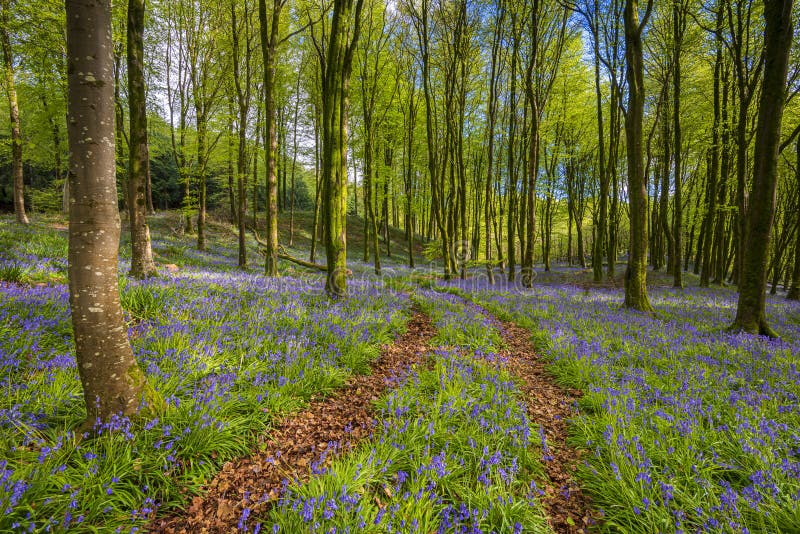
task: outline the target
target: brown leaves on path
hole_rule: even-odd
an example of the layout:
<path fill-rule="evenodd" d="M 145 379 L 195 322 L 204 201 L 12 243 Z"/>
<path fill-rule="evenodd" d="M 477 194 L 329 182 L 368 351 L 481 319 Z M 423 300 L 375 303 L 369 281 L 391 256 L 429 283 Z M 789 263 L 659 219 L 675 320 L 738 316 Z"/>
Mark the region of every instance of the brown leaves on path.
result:
<path fill-rule="evenodd" d="M 427 316 L 417 312 L 408 323 L 406 332 L 393 343 L 382 348 L 380 357 L 372 365 L 370 374 L 351 377 L 346 385 L 326 398 L 313 399 L 303 412 L 282 419 L 269 434 L 259 453 L 226 463 L 216 477 L 208 485 L 204 496 L 195 497 L 187 508 L 170 517 L 154 519 L 149 531 L 168 534 L 191 533 L 226 533 L 237 532 L 237 525 L 244 509 L 249 508 L 252 516 L 264 515 L 282 493 L 286 481 L 306 481 L 315 466 L 320 468 L 331 460 L 330 448 L 334 453 L 352 448 L 358 441 L 369 436 L 374 424 L 373 402 L 412 365 L 421 364 L 435 330 Z"/>
<path fill-rule="evenodd" d="M 530 332 L 511 323 L 495 321 L 506 344 L 504 352 L 509 370 L 521 380 L 521 388 L 527 401 L 528 417 L 542 429 L 547 443 L 542 452 L 544 466 L 548 479 L 542 498 L 550 525 L 556 533 L 582 534 L 588 532 L 590 526 L 595 525 L 600 521 L 602 515 L 592 510 L 588 497 L 584 495 L 573 477 L 583 452 L 567 445 L 567 420 L 575 415 L 574 402 L 582 395 L 579 390 L 563 388 L 556 384 L 552 375 L 547 371 L 545 363 L 536 354 L 530 339 Z"/>

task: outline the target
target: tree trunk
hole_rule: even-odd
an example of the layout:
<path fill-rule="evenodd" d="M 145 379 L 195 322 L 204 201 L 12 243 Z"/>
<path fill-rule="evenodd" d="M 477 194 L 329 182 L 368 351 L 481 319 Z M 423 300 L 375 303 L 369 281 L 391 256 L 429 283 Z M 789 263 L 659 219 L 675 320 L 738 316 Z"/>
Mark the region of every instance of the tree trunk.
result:
<path fill-rule="evenodd" d="M 295 191 L 295 178 L 297 161 L 298 145 L 297 137 L 300 96 L 300 83 L 301 79 L 300 74 L 303 70 L 299 68 L 295 91 L 295 101 L 293 127 L 293 145 L 290 184 L 291 189 L 290 194 L 290 225 L 289 246 L 293 246 L 294 227 L 295 205 L 296 196 Z"/>
<path fill-rule="evenodd" d="M 233 165 L 234 139 L 233 131 L 234 123 L 234 119 L 233 100 L 229 101 L 229 114 L 228 129 L 226 137 L 227 143 L 226 159 L 227 169 L 227 180 L 229 203 L 229 214 L 231 222 L 238 227 L 238 213 L 236 199 L 236 193 L 234 189 L 234 169 Z"/>
<path fill-rule="evenodd" d="M 262 110 L 261 106 L 256 106 L 255 138 L 252 156 L 252 200 L 253 228 L 258 230 L 259 226 L 258 213 L 258 194 L 259 174 L 258 170 L 259 154 L 259 150 L 261 138 L 261 134 L 263 129 L 262 116 Z M 263 101 L 263 91 L 261 97 Z"/>
<path fill-rule="evenodd" d="M 607 278 L 611 281 L 615 280 L 618 250 L 619 197 L 619 179 L 617 165 L 619 151 L 620 133 L 620 121 L 621 91 L 616 83 L 612 83 L 611 99 L 609 157 L 607 172 L 610 176 L 606 177 L 610 184 L 610 206 L 608 218 L 607 249 Z M 646 205 L 644 209 L 646 218 Z"/>
<path fill-rule="evenodd" d="M 244 45 L 244 73 L 242 73 L 240 42 L 241 31 L 237 19 L 236 2 L 231 1 L 231 21 L 234 83 L 236 95 L 238 118 L 237 182 L 238 203 L 236 220 L 238 227 L 238 265 L 239 269 L 246 269 L 247 263 L 246 230 L 247 208 L 247 182 L 249 157 L 247 147 L 247 128 L 250 104 L 251 86 L 251 51 L 249 25 L 250 18 L 247 1 L 243 3 L 245 32 Z M 256 221 L 254 216 L 254 227 Z"/>
<path fill-rule="evenodd" d="M 378 228 L 375 210 L 376 193 L 375 182 L 376 173 L 374 167 L 374 129 L 373 118 L 375 94 L 375 80 L 371 79 L 373 84 L 367 87 L 366 74 L 362 72 L 362 110 L 363 114 L 364 158 L 363 189 L 365 211 L 364 240 L 364 262 L 369 261 L 370 249 L 374 260 L 374 270 L 377 275 L 381 275 L 381 267 L 378 237 Z M 369 74 L 377 76 L 377 72 Z"/>
<path fill-rule="evenodd" d="M 709 287 L 713 266 L 712 253 L 715 248 L 715 236 L 718 187 L 720 156 L 720 130 L 721 126 L 720 89 L 722 62 L 722 45 L 721 41 L 722 19 L 723 12 L 721 7 L 718 7 L 716 18 L 717 35 L 715 39 L 716 45 L 716 52 L 713 83 L 713 110 L 714 116 L 712 128 L 712 142 L 708 175 L 707 198 L 707 207 L 704 244 L 700 282 L 700 287 Z"/>
<path fill-rule="evenodd" d="M 597 115 L 598 134 L 599 166 L 598 172 L 600 185 L 599 196 L 599 214 L 597 220 L 597 230 L 593 245 L 592 259 L 593 277 L 594 282 L 598 283 L 602 281 L 602 273 L 604 250 L 604 244 L 606 240 L 608 220 L 608 199 L 609 185 L 605 157 L 605 135 L 603 123 L 603 109 L 600 74 L 599 29 L 599 0 L 595 0 L 593 5 L 594 9 L 593 15 L 594 78 Z"/>
<path fill-rule="evenodd" d="M 649 313 L 654 312 L 647 294 L 646 277 L 648 240 L 647 235 L 647 195 L 642 157 L 642 127 L 644 104 L 642 33 L 643 27 L 649 17 L 652 2 L 648 3 L 648 9 L 643 22 L 639 23 L 638 0 L 626 0 L 624 14 L 625 35 L 626 75 L 628 86 L 628 109 L 625 117 L 626 121 L 627 159 L 630 203 L 630 248 L 628 264 L 625 280 L 625 307 Z"/>
<path fill-rule="evenodd" d="M 445 279 L 449 279 L 451 275 L 448 245 L 448 233 L 441 207 L 444 205 L 443 193 L 439 183 L 444 181 L 444 177 L 439 175 L 438 155 L 441 148 L 437 146 L 437 139 L 434 127 L 434 107 L 430 77 L 429 23 L 428 25 L 429 7 L 429 0 L 422 0 L 419 11 L 414 18 L 421 54 L 421 67 L 426 116 L 426 135 L 428 156 L 427 161 L 431 193 L 431 205 L 429 221 L 429 225 L 435 224 L 440 234 L 444 254 L 443 261 L 443 275 Z"/>
<path fill-rule="evenodd" d="M 766 310 L 766 272 L 768 252 L 775 212 L 775 198 L 778 174 L 777 169 L 781 123 L 784 104 L 789 52 L 791 45 L 793 28 L 791 14 L 792 0 L 765 0 L 764 16 L 766 22 L 764 38 L 765 46 L 765 58 L 754 150 L 754 175 L 747 220 L 744 248 L 739 251 L 742 255 L 737 312 L 732 329 L 772 336 L 777 334 L 767 325 Z"/>
<path fill-rule="evenodd" d="M 792 300 L 800 300 L 800 209 L 797 209 L 796 214 L 797 221 L 796 240 L 794 250 L 794 263 L 791 286 L 787 294 L 787 299 Z M 800 139 L 799 137 L 796 146 L 796 182 L 798 185 L 798 205 L 800 208 Z"/>
<path fill-rule="evenodd" d="M 415 267 L 414 258 L 414 234 L 413 195 L 413 157 L 414 135 L 417 108 L 415 104 L 415 95 L 416 73 L 414 73 L 409 89 L 409 103 L 407 121 L 405 125 L 405 129 L 407 133 L 406 162 L 406 167 L 404 175 L 405 203 L 405 227 L 407 236 L 408 256 L 408 266 L 413 269 Z"/>
<path fill-rule="evenodd" d="M 347 158 L 349 89 L 353 55 L 360 31 L 360 22 L 363 0 L 334 0 L 329 41 L 326 48 L 322 80 L 322 131 L 323 135 L 322 180 L 325 188 L 323 213 L 327 223 L 326 240 L 326 251 L 328 272 L 326 290 L 330 296 L 343 297 L 347 291 L 346 242 L 347 191 Z"/>
<path fill-rule="evenodd" d="M 384 240 L 386 245 L 387 257 L 391 258 L 391 247 L 389 227 L 389 182 L 391 174 L 389 173 L 384 180 L 383 200 L 383 204 L 382 208 L 383 214 L 382 216 L 383 220 Z M 384 152 L 385 159 L 384 161 L 384 165 L 391 168 L 392 156 L 391 148 L 385 147 Z"/>
<path fill-rule="evenodd" d="M 320 148 L 321 144 L 320 139 L 320 129 L 321 123 L 319 107 L 315 101 L 314 106 L 314 128 L 315 150 L 315 195 L 313 219 L 311 235 L 310 262 L 314 263 L 316 259 L 316 254 L 317 238 L 319 222 L 322 187 L 320 172 Z"/>
<path fill-rule="evenodd" d="M 24 200 L 23 161 L 19 110 L 16 89 L 12 50 L 8 33 L 10 0 L 1 0 L 0 5 L 1 14 L 0 23 L 0 44 L 2 45 L 6 86 L 6 92 L 9 105 L 11 132 L 13 199 L 14 209 L 17 222 L 21 224 L 29 224 L 25 209 Z"/>
<path fill-rule="evenodd" d="M 537 52 L 539 52 L 539 30 L 540 4 L 538 0 L 534 0 L 531 15 L 531 39 L 532 45 L 529 60 L 526 71 L 526 96 L 531 109 L 530 116 L 530 128 L 528 132 L 527 188 L 526 205 L 526 245 L 522 263 L 522 282 L 524 287 L 532 288 L 534 276 L 534 258 L 536 214 L 536 188 L 538 169 L 539 141 L 539 131 L 541 111 L 534 87 L 534 67 L 538 64 Z"/>
<path fill-rule="evenodd" d="M 277 149 L 276 121 L 274 88 L 275 82 L 275 57 L 278 41 L 281 11 L 283 6 L 283 0 L 274 0 L 271 19 L 271 24 L 268 24 L 266 4 L 266 0 L 259 0 L 260 37 L 264 66 L 264 101 L 265 109 L 264 113 L 266 137 L 264 145 L 265 149 L 265 166 L 267 174 L 266 194 L 267 198 L 266 221 L 266 230 L 265 234 L 267 246 L 265 252 L 265 275 L 270 276 L 278 276 L 278 181 L 276 165 Z"/>
<path fill-rule="evenodd" d="M 130 203 L 128 207 L 132 255 L 130 274 L 136 278 L 146 278 L 157 274 L 152 252 L 150 235 L 146 217 L 147 201 L 147 184 L 149 164 L 149 154 L 144 74 L 144 53 L 143 44 L 145 9 L 144 0 L 128 0 L 127 51 L 129 113 L 130 114 L 128 196 Z"/>
<path fill-rule="evenodd" d="M 62 167 L 61 152 L 61 141 L 59 123 L 54 116 L 52 110 L 49 110 L 47 97 L 43 94 L 41 98 L 43 106 L 48 115 L 48 121 L 50 125 L 53 143 L 54 171 L 54 181 L 59 182 L 62 178 L 61 171 Z M 65 179 L 62 191 L 62 210 L 63 214 L 68 215 L 69 211 L 69 195 L 68 180 Z"/>
<path fill-rule="evenodd" d="M 669 210 L 670 196 L 669 192 L 670 172 L 672 160 L 672 149 L 670 137 L 670 113 L 668 101 L 668 81 L 665 81 L 662 94 L 664 112 L 662 137 L 663 149 L 663 159 L 661 167 L 662 175 L 662 180 L 659 212 L 661 231 L 665 241 L 666 261 L 665 259 L 666 271 L 669 274 L 674 274 L 675 261 L 675 241 L 670 223 Z M 658 260 L 657 264 L 660 264 L 661 255 Z"/>
<path fill-rule="evenodd" d="M 204 252 L 206 245 L 205 233 L 206 219 L 206 197 L 207 187 L 205 170 L 207 131 L 207 118 L 203 110 L 204 106 L 199 100 L 200 96 L 195 96 L 195 111 L 197 118 L 197 145 L 196 149 L 198 190 L 197 243 L 197 249 Z"/>
<path fill-rule="evenodd" d="M 538 141 L 539 137 L 538 124 L 538 110 L 534 107 L 531 111 L 531 124 L 529 132 L 528 145 L 527 187 L 526 196 L 526 243 L 525 252 L 522 264 L 522 282 L 525 287 L 532 287 L 534 276 L 534 261 L 536 214 L 536 188 L 538 168 Z"/>
<path fill-rule="evenodd" d="M 516 11 L 512 11 L 511 19 L 512 41 L 509 101 L 508 150 L 507 161 L 508 186 L 506 194 L 507 198 L 507 267 L 507 281 L 510 283 L 515 281 L 516 273 L 516 240 L 515 227 L 517 216 L 517 189 L 518 185 L 516 170 L 517 171 L 515 150 L 516 138 L 517 105 L 516 90 L 517 64 L 519 49 L 519 36 Z"/>
<path fill-rule="evenodd" d="M 681 56 L 682 42 L 685 25 L 685 17 L 682 11 L 683 7 L 680 2 L 676 0 L 673 5 L 673 34 L 674 38 L 673 49 L 673 130 L 674 140 L 673 144 L 674 156 L 674 184 L 675 189 L 673 234 L 674 238 L 674 259 L 673 263 L 674 275 L 674 287 L 683 287 L 681 263 L 682 241 L 682 136 L 680 116 L 681 112 Z"/>
<path fill-rule="evenodd" d="M 504 3 L 500 2 L 499 11 L 495 16 L 495 23 L 492 44 L 491 67 L 489 81 L 489 98 L 487 102 L 487 123 L 488 133 L 487 170 L 486 177 L 484 207 L 485 239 L 485 257 L 489 284 L 494 284 L 494 268 L 492 264 L 491 229 L 491 201 L 494 155 L 494 135 L 497 105 L 497 76 L 499 53 L 502 37 L 502 31 L 505 15 L 505 8 Z"/>
<path fill-rule="evenodd" d="M 718 198 L 718 204 L 723 206 L 727 203 L 728 191 L 728 174 L 730 166 L 730 150 L 729 146 L 730 134 L 728 108 L 729 90 L 728 86 L 729 74 L 724 62 L 721 84 L 722 90 L 722 100 L 720 109 L 721 117 L 721 133 L 719 146 L 721 151 L 720 166 L 720 180 Z M 730 237 L 726 229 L 728 217 L 724 212 L 718 214 L 714 241 L 717 245 L 716 255 L 717 259 L 714 268 L 715 275 L 711 283 L 723 285 L 727 272 L 727 262 Z"/>
<path fill-rule="evenodd" d="M 115 125 L 111 4 L 109 0 L 66 0 L 68 79 L 68 126 L 70 157 L 69 290 L 77 364 L 83 390 L 87 414 L 86 427 L 98 420 L 108 421 L 113 414 L 133 415 L 138 410 L 144 392 L 148 390 L 145 377 L 138 366 L 129 343 L 118 291 L 118 251 L 120 231 L 115 171 Z"/>

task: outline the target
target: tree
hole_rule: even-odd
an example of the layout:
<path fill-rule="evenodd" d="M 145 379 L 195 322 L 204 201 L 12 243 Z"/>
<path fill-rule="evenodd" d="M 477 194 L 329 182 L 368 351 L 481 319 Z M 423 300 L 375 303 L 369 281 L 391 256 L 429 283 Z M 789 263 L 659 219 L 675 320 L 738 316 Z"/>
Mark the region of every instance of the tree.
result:
<path fill-rule="evenodd" d="M 67 0 L 68 102 L 68 132 L 70 152 L 69 277 L 70 303 L 78 369 L 83 389 L 89 425 L 96 419 L 106 421 L 114 414 L 131 415 L 137 410 L 147 389 L 146 380 L 135 359 L 128 339 L 118 292 L 118 248 L 120 229 L 115 172 L 115 125 L 113 69 L 113 48 L 111 36 L 111 0 Z"/>
<path fill-rule="evenodd" d="M 226 57 L 222 55 L 217 47 L 221 6 L 198 3 L 188 5 L 185 37 L 186 41 L 187 66 L 189 73 L 196 128 L 195 165 L 194 174 L 196 178 L 198 191 L 197 238 L 197 250 L 205 250 L 206 243 L 205 232 L 207 213 L 207 174 L 210 155 L 220 136 L 209 135 L 209 124 L 217 105 L 226 66 Z"/>
<path fill-rule="evenodd" d="M 564 44 L 568 13 L 565 8 L 558 9 L 553 5 L 543 6 L 544 0 L 533 0 L 529 18 L 531 40 L 532 44 L 526 69 L 525 86 L 526 104 L 530 109 L 530 119 L 528 137 L 526 220 L 526 232 L 524 252 L 522 264 L 522 281 L 524 286 L 531 287 L 533 283 L 536 213 L 536 187 L 539 168 L 540 134 L 542 118 L 556 75 Z"/>
<path fill-rule="evenodd" d="M 720 172 L 720 160 L 721 148 L 720 143 L 721 131 L 721 82 L 723 54 L 721 36 L 724 13 L 722 7 L 718 6 L 716 16 L 715 49 L 715 56 L 713 80 L 713 112 L 712 141 L 707 172 L 708 176 L 707 197 L 707 209 L 705 225 L 705 242 L 703 250 L 700 287 L 709 287 L 713 266 L 712 250 L 716 250 L 715 244 L 717 239 L 721 238 L 716 230 L 718 223 L 717 207 Z"/>
<path fill-rule="evenodd" d="M 508 262 L 507 281 L 514 282 L 516 274 L 516 242 L 515 233 L 518 210 L 518 195 L 517 191 L 518 185 L 517 172 L 519 168 L 515 151 L 517 126 L 517 70 L 521 37 L 521 26 L 518 22 L 518 14 L 514 4 L 509 6 L 510 14 L 511 63 L 509 78 L 509 95 L 508 99 L 509 113 L 507 133 L 507 201 L 507 255 Z"/>
<path fill-rule="evenodd" d="M 363 181 L 366 231 L 365 236 L 364 260 L 368 260 L 370 247 L 373 255 L 375 273 L 379 276 L 381 272 L 380 255 L 378 244 L 378 230 L 373 199 L 375 191 L 375 181 L 376 173 L 374 167 L 375 143 L 375 131 L 382 120 L 376 117 L 376 101 L 381 85 L 381 73 L 386 71 L 388 59 L 384 50 L 392 35 L 392 29 L 387 27 L 387 6 L 382 4 L 380 14 L 374 0 L 369 3 L 366 18 L 366 32 L 359 47 L 358 62 L 358 77 L 360 89 L 364 146 L 364 162 Z"/>
<path fill-rule="evenodd" d="M 12 159 L 13 199 L 15 213 L 17 222 L 21 224 L 29 224 L 25 209 L 24 200 L 23 159 L 19 108 L 15 83 L 14 61 L 9 34 L 9 13 L 11 0 L 1 0 L 0 5 L 0 45 L 2 46 L 6 87 L 6 93 L 9 105 L 11 129 Z"/>
<path fill-rule="evenodd" d="M 787 300 L 800 300 L 800 209 L 797 208 L 796 219 L 797 219 L 796 238 L 794 246 L 794 266 L 792 270 L 792 285 L 786 295 Z M 797 189 L 797 195 L 798 203 L 795 205 L 800 208 L 800 137 L 797 138 L 797 158 L 795 161 L 795 186 Z"/>
<path fill-rule="evenodd" d="M 246 183 L 248 172 L 247 129 L 251 98 L 251 67 L 252 47 L 251 14 L 249 1 L 242 2 L 243 16 L 242 24 L 238 23 L 237 10 L 237 2 L 232 1 L 230 5 L 234 80 L 237 108 L 238 143 L 237 156 L 237 185 L 238 203 L 235 220 L 238 227 L 238 267 L 243 269 L 247 266 L 246 243 Z"/>
<path fill-rule="evenodd" d="M 505 3 L 501 0 L 498 7 L 498 11 L 495 16 L 491 48 L 491 63 L 489 79 L 489 97 L 487 103 L 487 136 L 488 140 L 487 157 L 487 168 L 485 190 L 484 210 L 485 238 L 485 255 L 488 280 L 490 284 L 494 284 L 494 268 L 492 264 L 491 229 L 491 199 L 494 157 L 494 147 L 495 127 L 497 112 L 497 94 L 499 63 L 499 51 L 503 35 L 503 26 L 505 19 Z"/>
<path fill-rule="evenodd" d="M 640 24 L 637 0 L 626 0 L 624 11 L 626 74 L 628 86 L 628 104 L 625 116 L 625 124 L 627 147 L 628 192 L 630 199 L 630 248 L 628 264 L 625 279 L 625 306 L 631 308 L 649 313 L 653 312 L 647 293 L 646 283 L 648 254 L 647 205 L 647 195 L 642 154 L 644 101 L 644 76 L 642 42 L 642 33 L 652 11 L 653 1 L 649 0 L 643 17 Z"/>
<path fill-rule="evenodd" d="M 683 287 L 681 262 L 682 246 L 682 141 L 681 116 L 681 58 L 684 35 L 686 27 L 686 9 L 685 0 L 673 0 L 673 54 L 672 65 L 673 71 L 672 75 L 673 85 L 673 112 L 674 186 L 675 190 L 673 235 L 674 239 L 674 252 L 670 255 L 673 261 L 674 287 Z"/>
<path fill-rule="evenodd" d="M 796 232 L 796 240 L 794 250 L 794 264 L 792 274 L 792 283 L 787 295 L 787 299 L 792 300 L 800 300 L 800 208 L 796 212 L 797 225 Z M 795 171 L 798 202 L 800 199 L 800 138 L 798 138 L 796 146 L 796 166 Z M 800 207 L 800 202 L 796 205 Z"/>
<path fill-rule="evenodd" d="M 418 43 L 420 57 L 423 94 L 425 101 L 425 114 L 427 153 L 427 165 L 429 178 L 431 197 L 430 221 L 434 222 L 442 240 L 443 266 L 443 275 L 445 279 L 449 279 L 451 275 L 451 262 L 452 252 L 449 239 L 448 226 L 445 221 L 446 217 L 443 213 L 444 197 L 444 178 L 440 172 L 439 165 L 440 158 L 438 154 L 436 125 L 434 117 L 435 113 L 435 107 L 431 75 L 431 49 L 429 0 L 422 0 L 419 9 L 410 1 L 405 4 L 411 15 Z"/>
<path fill-rule="evenodd" d="M 793 0 L 764 0 L 764 16 L 766 24 L 764 36 L 764 63 L 754 149 L 754 171 L 747 222 L 741 267 L 737 311 L 732 330 L 778 337 L 767 322 L 766 313 L 766 287 L 768 250 L 775 213 L 775 201 L 778 173 L 778 153 L 780 142 L 780 131 L 784 105 L 789 54 L 793 30 L 791 14 Z"/>
<path fill-rule="evenodd" d="M 146 217 L 147 205 L 146 198 L 149 163 L 149 155 L 144 72 L 144 48 L 143 44 L 145 9 L 145 0 L 128 0 L 127 47 L 128 95 L 130 119 L 129 150 L 128 195 L 130 203 L 128 207 L 131 239 L 131 276 L 138 278 L 146 278 L 156 274 L 156 267 L 153 258 L 149 229 Z"/>
<path fill-rule="evenodd" d="M 348 116 L 350 81 L 354 52 L 358 42 L 363 0 L 333 0 L 329 38 L 324 53 L 320 44 L 316 43 L 320 60 L 322 88 L 322 181 L 324 189 L 323 202 L 323 214 L 326 224 L 325 238 L 328 276 L 326 282 L 326 290 L 330 296 L 341 297 L 347 293 L 346 242 Z"/>
<path fill-rule="evenodd" d="M 268 20 L 267 13 L 266 0 L 259 0 L 260 39 L 264 65 L 263 80 L 264 98 L 265 144 L 265 164 L 267 175 L 267 204 L 266 219 L 267 223 L 265 255 L 265 273 L 269 276 L 278 276 L 278 210 L 277 171 L 276 167 L 277 149 L 275 93 L 275 58 L 279 41 L 281 13 L 286 0 L 273 0 L 271 16 Z"/>
<path fill-rule="evenodd" d="M 599 212 L 596 218 L 596 236 L 593 243 L 592 260 L 593 278 L 594 282 L 602 282 L 603 253 L 607 234 L 609 180 L 606 163 L 605 136 L 603 114 L 602 87 L 600 73 L 601 66 L 600 45 L 600 0 L 585 0 L 583 5 L 575 4 L 572 8 L 582 15 L 585 20 L 591 34 L 593 50 L 594 81 L 598 138 L 598 166 L 597 170 L 599 177 Z"/>

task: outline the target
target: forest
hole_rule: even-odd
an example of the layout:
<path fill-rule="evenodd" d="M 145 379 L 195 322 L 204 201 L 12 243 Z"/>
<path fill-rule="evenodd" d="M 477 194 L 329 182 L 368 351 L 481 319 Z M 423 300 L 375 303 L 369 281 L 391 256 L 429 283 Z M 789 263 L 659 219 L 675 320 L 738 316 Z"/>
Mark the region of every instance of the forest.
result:
<path fill-rule="evenodd" d="M 800 533 L 800 8 L 786 0 L 0 0 L 0 493 L 0 532 L 309 533 Z"/>

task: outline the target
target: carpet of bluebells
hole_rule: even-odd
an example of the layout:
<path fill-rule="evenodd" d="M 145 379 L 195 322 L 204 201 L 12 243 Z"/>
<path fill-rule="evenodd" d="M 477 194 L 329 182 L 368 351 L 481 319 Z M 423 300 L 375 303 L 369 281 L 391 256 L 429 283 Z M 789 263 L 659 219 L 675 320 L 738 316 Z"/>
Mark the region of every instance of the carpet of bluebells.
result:
<path fill-rule="evenodd" d="M 656 318 L 622 309 L 622 290 L 554 285 L 582 273 L 566 270 L 533 289 L 459 282 L 437 287 L 408 272 L 389 285 L 353 280 L 351 298 L 332 302 L 323 295 L 321 279 L 295 273 L 268 282 L 257 269 L 237 271 L 234 241 L 225 232 L 210 232 L 208 251 L 198 252 L 170 218 L 154 218 L 153 246 L 159 263 L 179 265 L 146 282 L 119 279 L 134 354 L 166 405 L 157 415 L 116 419 L 95 428 L 96 437 L 77 436 L 73 429 L 86 418 L 75 365 L 66 287 L 66 237 L 63 224 L 45 219 L 23 229 L 0 217 L 0 513 L 0 531 L 132 532 L 143 528 L 155 514 L 184 505 L 227 460 L 250 452 L 277 417 L 299 411 L 313 393 L 332 391 L 354 373 L 367 372 L 381 345 L 401 332 L 414 304 L 430 315 L 438 332 L 422 365 L 407 367 L 375 405 L 379 416 L 370 438 L 339 456 L 316 463 L 307 484 L 289 483 L 281 500 L 262 517 L 245 509 L 238 524 L 241 532 L 379 532 L 462 533 L 549 532 L 539 499 L 544 476 L 539 428 L 527 418 L 524 399 L 498 352 L 503 341 L 487 316 L 465 298 L 498 317 L 525 326 L 559 382 L 585 392 L 570 428 L 572 445 L 587 449 L 579 480 L 604 515 L 603 529 L 614 532 L 649 533 L 697 532 L 752 533 L 800 532 L 800 305 L 770 297 L 767 312 L 782 340 L 726 332 L 735 312 L 736 294 L 729 289 L 651 289 Z M 128 265 L 123 245 L 120 272 Z M 354 271 L 369 271 L 369 265 L 356 264 Z"/>
<path fill-rule="evenodd" d="M 583 290 L 570 286 L 540 287 L 527 291 L 464 287 L 493 313 L 530 328 L 542 354 L 551 359 L 553 372 L 564 384 L 584 390 L 580 416 L 572 426 L 574 443 L 591 451 L 581 473 L 583 485 L 591 492 L 596 506 L 604 511 L 606 528 L 627 532 L 765 532 L 800 532 L 800 309 L 800 305 L 775 298 L 768 300 L 768 316 L 783 340 L 726 332 L 735 312 L 736 294 L 729 289 L 652 289 L 650 297 L 657 311 L 657 318 L 622 309 L 620 290 Z"/>
<path fill-rule="evenodd" d="M 300 532 L 495 533 L 550 532 L 539 501 L 543 472 L 540 461 L 537 429 L 526 417 L 525 400 L 497 354 L 502 339 L 485 316 L 456 296 L 425 290 L 414 295 L 418 305 L 432 317 L 437 331 L 426 366 L 408 369 L 398 385 L 378 401 L 379 422 L 370 439 L 352 452 L 334 460 L 329 468 L 321 468 L 307 484 L 290 488 L 267 520 L 242 516 L 251 522 L 239 526 L 247 529 L 289 533 Z"/>
<path fill-rule="evenodd" d="M 339 387 L 350 374 L 367 371 L 381 344 L 402 330 L 411 308 L 407 297 L 372 285 L 353 283 L 351 299 L 329 302 L 319 283 L 286 277 L 270 282 L 260 276 L 204 266 L 141 282 L 121 279 L 123 305 L 129 319 L 129 333 L 135 353 L 152 386 L 162 395 L 168 407 L 159 417 L 119 418 L 96 429 L 98 438 L 82 439 L 73 430 L 85 417 L 71 337 L 67 287 L 51 278 L 49 285 L 0 283 L 0 450 L 0 531 L 130 531 L 144 525 L 158 508 L 176 506 L 195 494 L 225 461 L 248 452 L 258 436 L 276 417 L 298 410 L 311 395 Z M 31 242 L 46 240 L 64 249 L 65 235 L 40 227 L 37 236 L 21 245 L 4 249 L 3 263 L 24 262 L 29 283 L 50 270 L 63 271 L 63 259 L 28 261 Z"/>

